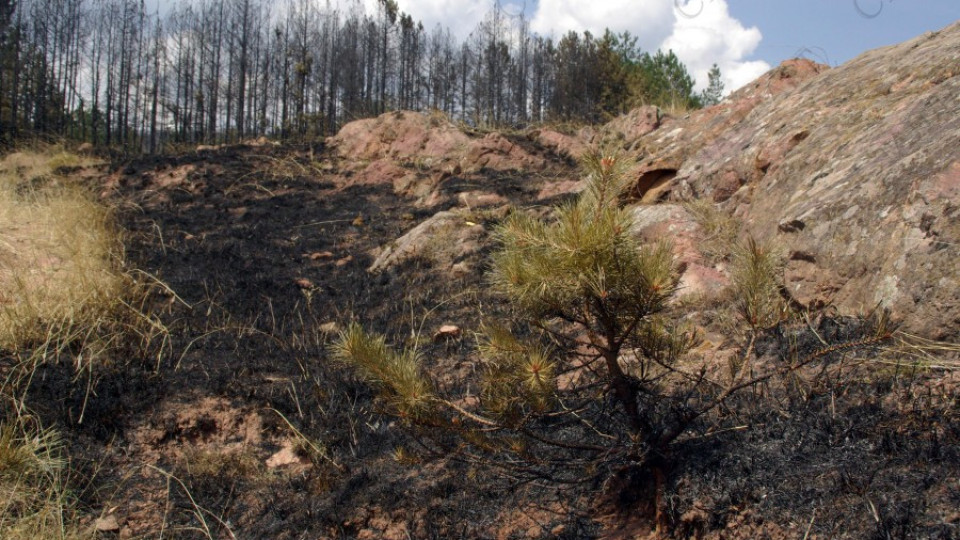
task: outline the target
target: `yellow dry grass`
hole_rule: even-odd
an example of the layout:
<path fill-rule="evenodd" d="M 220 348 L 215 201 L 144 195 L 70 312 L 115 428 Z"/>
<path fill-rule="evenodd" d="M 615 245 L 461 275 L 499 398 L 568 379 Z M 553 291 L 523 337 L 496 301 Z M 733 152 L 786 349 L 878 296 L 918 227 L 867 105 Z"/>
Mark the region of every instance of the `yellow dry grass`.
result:
<path fill-rule="evenodd" d="M 94 532 L 78 525 L 73 512 L 74 505 L 64 477 L 67 471 L 62 444 L 56 432 L 31 426 L 31 421 L 22 419 L 0 424 L 0 536 L 5 539 L 42 540 L 92 538 Z"/>
<path fill-rule="evenodd" d="M 109 209 L 99 203 L 82 187 L 69 184 L 55 174 L 59 168 L 84 165 L 83 159 L 61 151 L 52 153 L 18 152 L 0 160 L 0 349 L 16 350 L 48 338 L 52 329 L 78 327 L 112 310 L 123 295 L 128 279 L 122 269 L 122 244 Z"/>

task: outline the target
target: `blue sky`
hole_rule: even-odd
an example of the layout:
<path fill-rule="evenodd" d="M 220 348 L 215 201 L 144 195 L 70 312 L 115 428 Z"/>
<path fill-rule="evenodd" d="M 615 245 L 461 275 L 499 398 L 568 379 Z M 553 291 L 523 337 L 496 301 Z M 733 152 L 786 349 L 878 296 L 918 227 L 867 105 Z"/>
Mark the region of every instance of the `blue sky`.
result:
<path fill-rule="evenodd" d="M 868 50 L 905 41 L 928 31 L 938 30 L 960 19 L 960 0 L 859 0 L 856 4 L 851 0 L 813 0 L 799 1 L 759 0 L 730 0 L 729 5 L 731 14 L 746 25 L 756 25 L 764 36 L 753 55 L 774 64 L 784 59 L 800 55 L 831 65 L 838 65 Z M 857 6 L 868 15 L 873 15 L 871 19 L 857 12 Z"/>
<path fill-rule="evenodd" d="M 870 49 L 904 41 L 928 31 L 940 29 L 960 19 L 960 0 L 500 0 L 508 12 L 524 11 L 537 33 L 561 35 L 570 30 L 601 32 L 607 26 L 617 31 L 628 30 L 638 37 L 643 49 L 673 48 L 701 84 L 706 81 L 705 73 L 714 62 L 720 65 L 728 92 L 747 83 L 785 59 L 801 56 L 836 66 Z M 495 0 L 397 0 L 401 8 L 431 28 L 438 23 L 448 26 L 457 34 L 464 36 L 488 13 Z M 677 8 L 678 3 L 682 11 L 697 16 L 685 16 Z M 370 6 L 377 0 L 361 0 Z"/>

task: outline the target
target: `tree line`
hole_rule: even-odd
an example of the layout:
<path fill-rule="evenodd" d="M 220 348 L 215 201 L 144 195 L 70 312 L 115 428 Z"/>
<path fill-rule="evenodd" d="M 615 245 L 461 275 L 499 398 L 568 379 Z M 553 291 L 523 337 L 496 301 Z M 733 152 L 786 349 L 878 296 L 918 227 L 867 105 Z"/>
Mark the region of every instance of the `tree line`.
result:
<path fill-rule="evenodd" d="M 476 127 L 522 126 L 540 122 L 600 122 L 642 103 L 688 108 L 716 102 L 722 93 L 719 69 L 712 70 L 708 90 L 696 94 L 692 77 L 672 51 L 642 52 L 634 35 L 606 32 L 601 36 L 571 31 L 557 40 L 532 33 L 526 16 L 507 14 L 498 3 L 466 39 L 459 39 L 441 25 L 430 29 L 399 10 L 396 0 L 379 0 L 370 14 L 359 0 L 320 3 L 314 0 L 184 0 L 164 14 L 149 11 L 143 0 L 0 0 L 0 139 L 8 141 L 27 135 L 48 134 L 126 150 L 156 152 L 168 143 L 221 143 L 266 135 L 283 139 L 305 139 L 333 134 L 346 122 L 396 109 L 436 110 Z"/>

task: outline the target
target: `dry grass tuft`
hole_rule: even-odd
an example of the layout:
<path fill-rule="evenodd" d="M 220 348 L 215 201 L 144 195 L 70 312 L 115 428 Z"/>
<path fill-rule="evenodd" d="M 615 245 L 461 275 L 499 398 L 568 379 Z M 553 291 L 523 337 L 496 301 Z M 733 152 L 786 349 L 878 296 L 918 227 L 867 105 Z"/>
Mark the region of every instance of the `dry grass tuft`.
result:
<path fill-rule="evenodd" d="M 742 225 L 737 217 L 720 209 L 715 203 L 706 199 L 697 199 L 683 203 L 684 208 L 691 213 L 703 232 L 703 239 L 698 248 L 710 262 L 718 262 L 729 258 L 737 249 L 737 245 L 741 232 Z"/>
<path fill-rule="evenodd" d="M 46 340 L 51 328 L 75 327 L 114 310 L 118 301 L 129 287 L 129 279 L 123 271 L 122 242 L 109 210 L 100 204 L 83 188 L 59 183 L 38 184 L 59 168 L 77 166 L 83 163 L 82 158 L 62 152 L 44 158 L 42 154 L 21 152 L 6 157 L 0 164 L 0 227 L 5 233 L 0 240 L 0 349 L 15 350 Z"/>
<path fill-rule="evenodd" d="M 3 379 L 0 385 L 0 397 L 15 399 L 25 393 L 38 364 L 69 359 L 78 374 L 92 375 L 96 366 L 115 358 L 133 358 L 160 343 L 159 354 L 163 354 L 166 329 L 147 309 L 152 290 L 164 287 L 144 274 L 128 270 L 125 265 L 122 236 L 110 209 L 103 205 L 85 188 L 58 174 L 57 170 L 93 164 L 87 159 L 55 149 L 47 152 L 18 152 L 0 160 L 0 248 L 0 356 Z"/>
<path fill-rule="evenodd" d="M 932 340 L 902 332 L 896 332 L 893 336 L 893 342 L 882 349 L 881 353 L 874 361 L 878 363 L 901 366 L 906 365 L 913 366 L 923 369 L 928 369 L 942 371 L 960 371 L 960 344 Z"/>
<path fill-rule="evenodd" d="M 61 441 L 55 431 L 34 426 L 28 418 L 23 417 L 0 423 L 0 537 L 7 539 L 37 540 L 93 538 L 93 532 L 80 527 L 72 513 L 73 503 L 64 478 L 67 471 L 67 466 Z"/>
<path fill-rule="evenodd" d="M 24 150 L 9 154 L 0 161 L 0 176 L 19 178 L 20 181 L 30 181 L 40 178 L 49 177 L 61 169 L 92 166 L 99 164 L 99 160 L 82 156 L 69 152 L 58 146 L 43 147 L 33 150 Z"/>

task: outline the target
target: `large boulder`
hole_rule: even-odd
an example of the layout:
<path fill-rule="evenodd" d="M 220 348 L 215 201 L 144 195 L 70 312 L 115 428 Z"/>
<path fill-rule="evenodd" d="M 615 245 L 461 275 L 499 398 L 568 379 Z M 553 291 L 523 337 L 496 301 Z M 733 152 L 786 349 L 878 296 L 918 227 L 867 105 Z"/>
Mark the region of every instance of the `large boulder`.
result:
<path fill-rule="evenodd" d="M 806 60 L 798 59 L 787 61 L 731 95 L 721 104 L 694 112 L 681 118 L 666 117 L 661 119 L 655 130 L 650 129 L 649 110 L 637 117 L 642 126 L 638 139 L 625 138 L 624 145 L 640 148 L 643 153 L 633 174 L 637 177 L 634 196 L 649 202 L 675 191 L 676 179 L 683 179 L 695 175 L 709 175 L 716 178 L 718 193 L 714 193 L 712 185 L 709 191 L 691 193 L 687 190 L 678 198 L 711 197 L 719 201 L 729 198 L 729 192 L 756 178 L 753 156 L 745 156 L 741 151 L 746 143 L 735 136 L 742 130 L 748 130 L 752 136 L 759 128 L 758 138 L 766 139 L 765 126 L 752 125 L 748 119 L 759 105 L 774 102 L 776 98 L 797 88 L 810 79 L 826 71 L 829 67 Z M 625 129 L 619 128 L 620 133 L 629 133 Z M 615 122 L 607 130 L 615 129 Z"/>
<path fill-rule="evenodd" d="M 384 114 L 378 117 L 359 120 L 345 124 L 336 135 L 328 139 L 327 144 L 335 148 L 340 156 L 359 161 L 372 161 L 388 158 L 401 162 L 410 161 L 422 166 L 432 166 L 442 162 L 455 160 L 464 154 L 470 141 L 469 137 L 443 116 L 407 111 L 397 111 Z"/>
<path fill-rule="evenodd" d="M 441 211 L 416 226 L 396 240 L 378 249 L 373 263 L 368 270 L 374 274 L 400 265 L 415 258 L 422 258 L 430 261 L 440 269 L 449 271 L 455 275 L 461 274 L 471 271 L 469 257 L 479 253 L 488 235 L 483 225 L 469 221 L 469 215 L 459 211 Z"/>
<path fill-rule="evenodd" d="M 711 198 L 742 218 L 749 233 L 781 246 L 787 258 L 786 289 L 796 302 L 813 307 L 831 304 L 845 314 L 865 313 L 886 307 L 906 331 L 933 338 L 956 337 L 960 331 L 960 144 L 960 28 L 960 22 L 896 46 L 871 51 L 839 67 L 827 70 L 806 60 L 786 63 L 718 105 L 671 122 L 638 140 L 637 147 L 646 149 L 636 183 L 639 197 L 656 188 L 658 201 Z"/>
<path fill-rule="evenodd" d="M 594 135 L 593 130 L 589 128 L 583 128 L 575 134 L 569 134 L 551 129 L 545 128 L 531 132 L 529 137 L 545 148 L 552 150 L 556 154 L 573 159 L 580 159 L 590 148 L 590 144 Z"/>
<path fill-rule="evenodd" d="M 343 126 L 336 136 L 327 139 L 327 143 L 341 157 L 349 161 L 355 174 L 354 183 L 376 183 L 380 181 L 390 183 L 403 176 L 395 171 L 401 167 L 420 172 L 467 172 L 488 169 L 503 171 L 516 170 L 541 170 L 547 163 L 542 156 L 533 153 L 499 133 L 489 133 L 482 137 L 470 137 L 442 115 L 405 111 L 385 113 L 376 118 L 358 120 Z M 387 167 L 381 163 L 386 160 L 393 164 L 393 174 L 382 174 Z"/>

